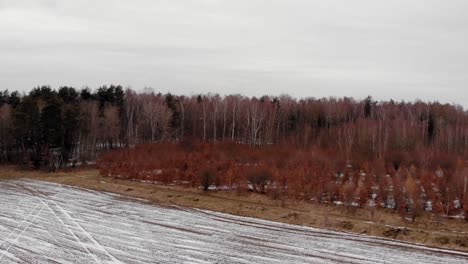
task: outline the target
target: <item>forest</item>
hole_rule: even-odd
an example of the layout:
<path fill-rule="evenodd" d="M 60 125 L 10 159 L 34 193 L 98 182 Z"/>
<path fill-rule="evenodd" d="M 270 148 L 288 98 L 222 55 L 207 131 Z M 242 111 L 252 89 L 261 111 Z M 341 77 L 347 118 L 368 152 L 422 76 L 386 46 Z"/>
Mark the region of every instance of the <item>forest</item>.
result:
<path fill-rule="evenodd" d="M 414 219 L 423 211 L 438 211 L 446 215 L 467 215 L 468 199 L 466 192 L 468 177 L 468 112 L 460 106 L 435 102 L 374 101 L 370 96 L 362 100 L 350 98 L 293 98 L 287 95 L 254 97 L 235 95 L 202 94 L 189 96 L 157 93 L 150 89 L 139 92 L 117 85 L 101 86 L 94 91 L 88 88 L 61 87 L 56 90 L 47 85 L 35 88 L 28 93 L 0 91 L 0 161 L 4 164 L 14 164 L 28 168 L 53 170 L 97 162 L 102 174 L 127 179 L 193 186 L 200 186 L 204 189 L 243 189 L 268 195 L 276 198 L 286 196 L 304 200 L 364 207 L 378 205 L 408 214 Z"/>

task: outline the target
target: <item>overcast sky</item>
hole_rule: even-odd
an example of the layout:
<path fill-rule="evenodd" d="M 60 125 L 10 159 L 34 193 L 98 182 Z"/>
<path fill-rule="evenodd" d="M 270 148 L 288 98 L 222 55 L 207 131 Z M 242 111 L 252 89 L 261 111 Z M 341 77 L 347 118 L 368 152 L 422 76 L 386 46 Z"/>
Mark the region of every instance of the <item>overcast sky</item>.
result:
<path fill-rule="evenodd" d="M 121 84 L 139 90 L 151 86 L 157 91 L 188 95 L 207 92 L 225 94 L 238 93 L 246 95 L 277 95 L 285 93 L 298 97 L 352 96 L 360 99 L 370 94 L 377 99 L 435 100 L 468 106 L 468 0 L 452 0 L 351 1 L 239 0 L 222 1 L 210 0 L 124 0 L 0 0 L 0 89 L 27 91 L 38 85 L 48 84 L 55 88 L 62 85 L 97 87 L 104 84 Z"/>

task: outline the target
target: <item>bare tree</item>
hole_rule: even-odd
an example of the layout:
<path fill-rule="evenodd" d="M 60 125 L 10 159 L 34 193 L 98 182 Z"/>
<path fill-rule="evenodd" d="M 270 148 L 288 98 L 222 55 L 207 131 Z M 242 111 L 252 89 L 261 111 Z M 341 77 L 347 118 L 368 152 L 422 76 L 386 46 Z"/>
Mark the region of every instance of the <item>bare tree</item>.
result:
<path fill-rule="evenodd" d="M 119 134 L 120 123 L 119 112 L 117 107 L 108 105 L 104 107 L 103 114 L 99 121 L 99 129 L 98 138 L 100 139 L 100 143 L 106 148 L 113 148 L 115 143 L 118 142 Z"/>

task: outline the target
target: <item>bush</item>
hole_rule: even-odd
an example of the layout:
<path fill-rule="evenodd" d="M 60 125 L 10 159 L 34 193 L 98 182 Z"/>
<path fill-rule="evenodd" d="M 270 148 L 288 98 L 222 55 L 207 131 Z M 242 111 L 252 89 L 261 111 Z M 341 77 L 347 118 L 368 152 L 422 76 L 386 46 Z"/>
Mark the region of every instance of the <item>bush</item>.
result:
<path fill-rule="evenodd" d="M 449 244 L 450 243 L 450 239 L 449 238 L 445 236 L 443 236 L 435 238 L 435 241 L 440 244 L 443 245 Z"/>
<path fill-rule="evenodd" d="M 203 187 L 204 192 L 208 191 L 209 187 L 212 185 L 216 184 L 216 172 L 212 170 L 203 170 L 200 174 L 202 188 Z"/>
<path fill-rule="evenodd" d="M 270 171 L 266 170 L 267 169 L 257 170 L 256 169 L 249 172 L 246 177 L 249 184 L 251 184 L 254 192 L 265 193 L 266 188 L 267 184 L 271 178 L 271 174 Z"/>

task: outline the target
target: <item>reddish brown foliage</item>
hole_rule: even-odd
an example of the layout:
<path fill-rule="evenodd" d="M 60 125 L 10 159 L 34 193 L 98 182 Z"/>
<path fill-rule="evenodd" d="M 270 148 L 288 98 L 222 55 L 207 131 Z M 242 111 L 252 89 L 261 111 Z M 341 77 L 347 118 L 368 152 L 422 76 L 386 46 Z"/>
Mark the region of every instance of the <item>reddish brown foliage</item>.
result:
<path fill-rule="evenodd" d="M 414 219 L 423 209 L 429 209 L 428 202 L 432 203 L 434 211 L 452 214 L 461 212 L 462 208 L 453 203 L 458 200 L 462 206 L 466 199 L 462 188 L 456 188 L 464 178 L 463 162 L 457 162 L 455 156 L 450 156 L 455 162 L 448 162 L 448 154 L 431 153 L 431 156 L 443 156 L 438 165 L 435 159 L 431 160 L 426 167 L 412 161 L 408 155 L 392 151 L 386 155 L 386 167 L 383 160 L 368 161 L 355 154 L 359 158 L 346 160 L 337 153 L 326 149 L 299 148 L 288 145 L 270 145 L 259 148 L 229 142 L 205 143 L 186 140 L 178 143 L 168 142 L 138 145 L 134 148 L 112 150 L 103 154 L 98 161 L 98 165 L 103 175 L 134 180 L 197 187 L 223 189 L 243 189 L 261 193 L 269 193 L 276 197 L 286 195 L 293 198 L 324 203 L 335 203 L 363 207 L 375 204 L 397 209 L 403 215 L 407 214 Z"/>

